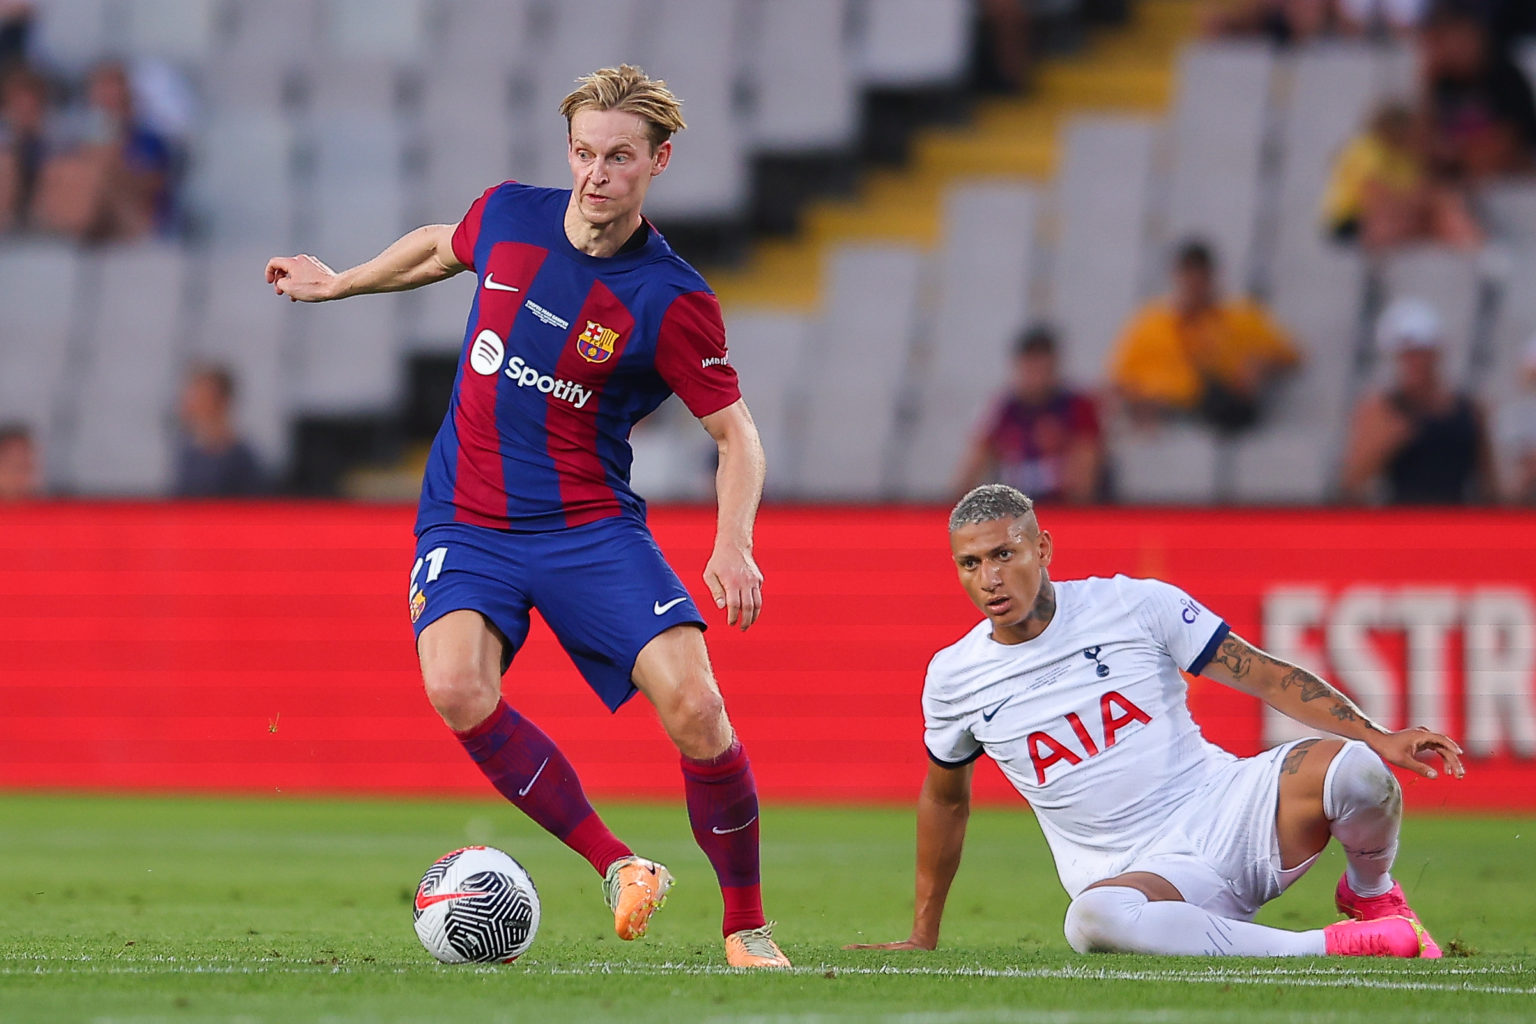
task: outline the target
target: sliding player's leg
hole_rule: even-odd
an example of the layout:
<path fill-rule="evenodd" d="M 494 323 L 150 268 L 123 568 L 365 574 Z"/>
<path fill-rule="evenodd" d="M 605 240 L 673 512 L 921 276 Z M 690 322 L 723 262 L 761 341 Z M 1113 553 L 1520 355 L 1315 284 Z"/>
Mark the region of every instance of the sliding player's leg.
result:
<path fill-rule="evenodd" d="M 1287 931 L 1217 914 L 1161 890 L 1177 892 L 1164 878 L 1136 871 L 1085 890 L 1069 906 L 1064 928 L 1069 943 L 1080 953 L 1115 952 L 1170 955 L 1266 957 L 1340 955 L 1414 957 L 1423 955 L 1425 934 L 1415 921 L 1400 917 L 1369 921 L 1346 921 L 1312 931 Z"/>
<path fill-rule="evenodd" d="M 1419 920 L 1389 872 L 1397 854 L 1402 815 L 1402 792 L 1390 770 L 1363 742 L 1313 739 L 1301 741 L 1289 750 L 1281 767 L 1276 826 L 1284 864 L 1302 864 L 1320 852 L 1330 837 L 1337 839 L 1346 854 L 1346 871 L 1337 886 L 1335 900 L 1339 911 L 1356 920 L 1369 921 L 1398 916 Z M 1442 951 L 1427 935 L 1423 957 L 1438 958 Z"/>
<path fill-rule="evenodd" d="M 657 635 L 641 651 L 634 664 L 633 681 L 655 707 L 663 725 L 680 752 L 687 807 L 694 836 L 716 872 L 724 905 L 722 928 L 729 962 L 734 966 L 789 966 L 789 962 L 773 940 L 763 913 L 760 888 L 759 809 L 756 785 L 747 753 L 732 728 L 710 666 L 701 630 L 691 626 L 675 626 Z"/>
<path fill-rule="evenodd" d="M 619 859 L 631 856 L 631 850 L 613 835 L 590 804 L 572 765 L 553 741 L 534 723 L 510 707 L 500 695 L 503 666 L 510 658 L 510 643 L 480 612 L 460 608 L 442 615 L 420 631 L 418 650 L 425 689 L 431 703 L 496 789 L 525 814 L 586 859 L 602 875 Z"/>

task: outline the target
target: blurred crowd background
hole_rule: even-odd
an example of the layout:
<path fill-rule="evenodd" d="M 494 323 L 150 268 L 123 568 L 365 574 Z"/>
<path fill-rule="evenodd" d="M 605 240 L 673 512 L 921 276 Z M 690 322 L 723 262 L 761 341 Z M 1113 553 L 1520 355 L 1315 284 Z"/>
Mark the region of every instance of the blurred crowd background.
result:
<path fill-rule="evenodd" d="M 409 500 L 447 398 L 473 283 L 463 279 L 412 294 L 297 308 L 273 298 L 259 276 L 267 255 L 307 250 L 338 268 L 365 259 L 416 223 L 454 221 L 483 188 L 505 178 L 568 186 L 558 101 L 577 75 L 607 63 L 636 62 L 675 86 L 690 124 L 647 213 L 719 289 L 743 389 L 765 435 L 772 499 L 822 501 L 938 501 L 998 478 L 1049 502 L 1201 504 L 1536 504 L 1536 5 L 1526 0 L 329 0 L 0 0 L 0 497 L 332 495 Z M 713 445 L 672 402 L 635 432 L 637 489 L 656 501 L 710 496 Z"/>

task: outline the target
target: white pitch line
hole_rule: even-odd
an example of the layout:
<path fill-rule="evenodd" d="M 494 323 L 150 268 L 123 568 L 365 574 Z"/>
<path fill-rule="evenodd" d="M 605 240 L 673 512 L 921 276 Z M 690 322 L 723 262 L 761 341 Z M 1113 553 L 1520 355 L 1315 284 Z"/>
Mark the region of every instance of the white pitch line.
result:
<path fill-rule="evenodd" d="M 1126 970 L 1088 967 L 1028 968 L 853 967 L 821 965 L 791 968 L 783 972 L 794 975 L 917 976 L 1043 980 L 1095 980 L 1197 984 L 1274 984 L 1326 988 L 1360 987 L 1379 990 L 1508 995 L 1536 995 L 1536 986 L 1480 984 L 1473 980 L 1525 972 L 1523 966 L 1446 967 L 1436 974 L 1462 980 L 1434 981 L 1392 973 L 1336 972 L 1313 968 L 1207 968 L 1196 971 Z M 0 967 L 0 976 L 139 975 L 192 975 L 406 973 L 409 968 L 380 965 L 372 967 L 343 964 L 308 964 L 269 960 L 250 962 L 191 962 L 159 957 L 157 962 L 122 963 L 97 961 L 86 957 L 57 959 L 21 956 L 16 959 L 31 959 L 34 966 Z M 746 973 L 737 968 L 669 962 L 649 964 L 595 962 L 571 965 L 528 963 L 515 967 L 444 967 L 437 970 L 463 970 L 475 973 L 519 973 L 550 976 L 645 975 L 723 976 Z"/>

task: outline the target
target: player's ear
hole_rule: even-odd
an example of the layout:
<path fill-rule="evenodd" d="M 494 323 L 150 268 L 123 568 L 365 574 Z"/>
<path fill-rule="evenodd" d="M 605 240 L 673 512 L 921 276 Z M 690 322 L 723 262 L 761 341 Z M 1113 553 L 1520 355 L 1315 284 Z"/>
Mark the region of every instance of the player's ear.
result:
<path fill-rule="evenodd" d="M 1041 530 L 1037 543 L 1037 556 L 1039 564 L 1043 566 L 1050 566 L 1053 554 L 1053 543 L 1050 533 L 1045 530 Z"/>
<path fill-rule="evenodd" d="M 668 140 L 656 146 L 653 153 L 653 161 L 650 173 L 652 177 L 661 173 L 666 167 L 669 161 L 672 150 L 672 142 Z"/>

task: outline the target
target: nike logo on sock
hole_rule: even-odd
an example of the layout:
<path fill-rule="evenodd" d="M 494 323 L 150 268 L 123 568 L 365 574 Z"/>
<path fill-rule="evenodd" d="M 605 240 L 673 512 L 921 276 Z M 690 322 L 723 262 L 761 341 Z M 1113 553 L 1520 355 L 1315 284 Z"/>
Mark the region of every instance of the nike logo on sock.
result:
<path fill-rule="evenodd" d="M 755 815 L 742 825 L 727 829 L 723 829 L 717 826 L 712 828 L 712 832 L 717 835 L 725 835 L 741 831 L 747 828 L 757 820 L 758 816 Z"/>
<path fill-rule="evenodd" d="M 514 293 L 521 290 L 517 287 L 495 282 L 492 274 L 488 274 L 484 282 L 484 287 L 489 290 L 505 291 Z"/>
<path fill-rule="evenodd" d="M 653 603 L 653 611 L 655 615 L 659 616 L 664 614 L 677 605 L 688 599 L 685 597 L 680 597 L 663 604 L 658 601 Z"/>
<path fill-rule="evenodd" d="M 527 784 L 517 792 L 520 797 L 526 796 L 538 779 L 550 759 L 546 757 Z"/>

